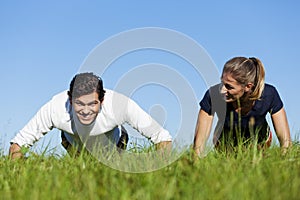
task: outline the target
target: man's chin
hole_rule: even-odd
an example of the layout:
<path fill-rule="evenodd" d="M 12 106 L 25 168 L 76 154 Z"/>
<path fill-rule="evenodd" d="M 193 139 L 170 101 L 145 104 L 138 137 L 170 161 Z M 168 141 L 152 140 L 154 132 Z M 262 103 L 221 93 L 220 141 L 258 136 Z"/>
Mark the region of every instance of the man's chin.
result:
<path fill-rule="evenodd" d="M 79 122 L 83 125 L 89 125 L 93 123 L 95 119 L 88 119 L 90 120 L 83 119 L 79 119 Z"/>

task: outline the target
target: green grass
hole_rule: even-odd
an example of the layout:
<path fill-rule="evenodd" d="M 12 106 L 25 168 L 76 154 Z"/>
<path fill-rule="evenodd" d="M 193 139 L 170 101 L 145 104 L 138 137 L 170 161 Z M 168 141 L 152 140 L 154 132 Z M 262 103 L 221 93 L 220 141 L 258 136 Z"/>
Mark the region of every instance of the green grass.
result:
<path fill-rule="evenodd" d="M 168 166 L 156 171 L 147 173 L 127 173 L 112 169 L 102 164 L 88 155 L 83 155 L 78 158 L 67 156 L 60 158 L 53 156 L 39 156 L 31 155 L 26 159 L 12 161 L 3 155 L 0 159 L 0 199 L 141 199 L 145 200 L 150 199 L 276 199 L 299 199 L 300 193 L 300 149 L 299 145 L 294 145 L 286 155 L 282 156 L 278 147 L 273 147 L 263 152 L 258 152 L 252 149 L 234 154 L 224 154 L 213 152 L 209 153 L 205 158 L 193 162 L 191 154 L 187 152 L 176 161 Z"/>

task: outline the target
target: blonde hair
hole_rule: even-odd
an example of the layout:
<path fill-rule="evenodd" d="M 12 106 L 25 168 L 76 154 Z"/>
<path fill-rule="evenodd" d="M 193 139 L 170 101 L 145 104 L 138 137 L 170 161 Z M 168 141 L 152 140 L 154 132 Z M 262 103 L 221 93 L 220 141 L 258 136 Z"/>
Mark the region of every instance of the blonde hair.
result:
<path fill-rule="evenodd" d="M 228 73 L 231 74 L 234 79 L 240 84 L 245 86 L 249 83 L 253 84 L 252 92 L 249 97 L 250 100 L 256 100 L 260 98 L 262 93 L 264 89 L 265 81 L 265 70 L 263 65 L 261 61 L 257 58 L 251 57 L 252 58 L 240 57 L 234 57 L 225 63 L 222 74 Z"/>

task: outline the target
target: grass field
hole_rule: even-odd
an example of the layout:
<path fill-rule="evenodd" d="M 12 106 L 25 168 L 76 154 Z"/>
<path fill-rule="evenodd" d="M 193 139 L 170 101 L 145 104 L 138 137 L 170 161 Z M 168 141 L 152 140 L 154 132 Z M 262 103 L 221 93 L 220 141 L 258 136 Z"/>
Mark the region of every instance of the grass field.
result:
<path fill-rule="evenodd" d="M 26 159 L 12 161 L 3 155 L 0 159 L 1 170 L 0 175 L 0 199 L 141 199 L 145 200 L 150 199 L 300 199 L 300 145 L 294 145 L 285 156 L 281 155 L 279 148 L 275 146 L 262 153 L 252 150 L 245 151 L 227 155 L 214 152 L 210 153 L 204 158 L 193 163 L 192 156 L 187 152 L 176 161 L 168 166 L 154 172 L 142 173 L 129 173 L 118 171 L 106 166 L 89 156 L 83 155 L 76 159 L 69 156 L 58 158 L 54 156 L 30 156 Z"/>

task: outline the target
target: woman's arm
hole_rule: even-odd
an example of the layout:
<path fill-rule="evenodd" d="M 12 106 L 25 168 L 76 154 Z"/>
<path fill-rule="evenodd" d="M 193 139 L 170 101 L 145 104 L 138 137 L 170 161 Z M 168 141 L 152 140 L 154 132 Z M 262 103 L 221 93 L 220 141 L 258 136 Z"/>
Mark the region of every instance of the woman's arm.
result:
<path fill-rule="evenodd" d="M 285 149 L 291 146 L 292 144 L 291 140 L 290 131 L 286 115 L 284 108 L 281 108 L 279 111 L 271 115 L 272 120 L 275 131 L 277 136 L 280 143 L 280 146 Z"/>
<path fill-rule="evenodd" d="M 213 118 L 214 117 L 210 115 L 203 110 L 201 108 L 198 115 L 198 118 L 195 132 L 194 143 L 194 151 L 197 157 L 198 156 L 203 156 L 204 151 L 206 142 L 210 134 Z"/>

